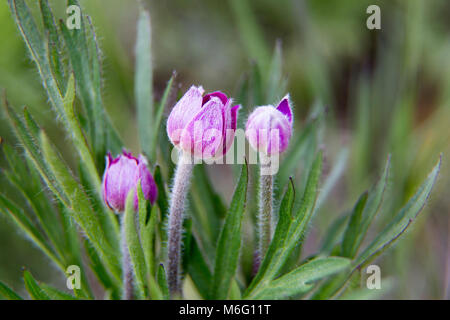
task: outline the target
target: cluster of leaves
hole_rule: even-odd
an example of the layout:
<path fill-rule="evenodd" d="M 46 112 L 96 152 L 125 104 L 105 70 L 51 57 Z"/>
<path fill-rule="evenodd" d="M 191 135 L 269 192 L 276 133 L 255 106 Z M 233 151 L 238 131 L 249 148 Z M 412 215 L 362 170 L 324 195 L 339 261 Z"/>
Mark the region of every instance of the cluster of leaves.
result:
<path fill-rule="evenodd" d="M 65 129 L 69 140 L 78 152 L 78 170 L 77 174 L 68 166 L 45 132 L 25 107 L 19 114 L 4 98 L 5 111 L 16 137 L 25 152 L 24 157 L 6 143 L 2 144 L 9 168 L 2 171 L 14 189 L 25 200 L 20 204 L 6 194 L 0 194 L 0 212 L 19 227 L 64 274 L 70 264 L 81 267 L 82 285 L 70 294 L 35 280 L 29 271 L 24 271 L 23 278 L 30 297 L 34 299 L 95 299 L 85 273 L 86 266 L 91 269 L 106 292 L 105 298 L 118 299 L 122 291 L 119 242 L 120 237 L 117 217 L 102 202 L 100 177 L 103 170 L 103 158 L 107 150 L 118 153 L 123 145 L 104 111 L 101 96 L 101 74 L 99 49 L 89 16 L 83 15 L 81 29 L 68 30 L 63 22 L 56 24 L 47 0 L 39 1 L 44 34 L 40 32 L 24 0 L 9 0 L 11 11 L 33 60 L 36 64 L 52 108 Z M 245 226 L 253 226 L 257 190 L 248 182 L 258 174 L 254 166 L 241 165 L 232 201 L 227 207 L 212 186 L 204 165 L 196 165 L 191 193 L 189 214 L 184 225 L 183 264 L 184 276 L 191 279 L 199 295 L 206 299 L 234 299 L 331 298 L 356 292 L 351 284 L 360 278 L 359 270 L 399 239 L 424 206 L 439 173 L 440 160 L 414 195 L 369 244 L 360 250 L 371 223 L 380 209 L 385 192 L 390 166 L 389 159 L 378 183 L 368 192 L 363 193 L 351 211 L 334 221 L 317 255 L 301 260 L 301 249 L 311 221 L 342 171 L 346 153 L 342 153 L 321 187 L 323 154 L 319 149 L 324 111 L 318 103 L 300 134 L 296 135 L 289 150 L 283 159 L 276 180 L 280 187 L 274 199 L 280 202 L 273 239 L 256 275 L 251 270 L 253 253 L 240 246 L 246 233 Z M 123 221 L 132 264 L 136 296 L 141 299 L 169 299 L 164 267 L 168 195 L 168 182 L 172 174 L 169 142 L 160 136 L 163 114 L 173 82 L 171 77 L 159 103 L 154 102 L 152 90 L 152 65 L 149 14 L 142 9 L 137 26 L 135 89 L 139 136 L 142 150 L 154 164 L 159 159 L 162 166 L 155 165 L 153 171 L 160 195 L 153 206 L 146 202 L 138 187 L 139 213 L 134 213 L 132 197 L 128 197 Z M 244 78 L 237 99 L 247 107 L 273 102 L 286 90 L 281 70 L 281 46 L 277 45 L 272 56 L 259 54 L 248 76 Z M 8 299 L 22 299 L 10 288 L 0 281 L 0 295 Z M 251 39 L 257 39 L 250 20 L 241 19 L 242 26 Z M 236 12 L 245 13 L 248 8 L 242 7 L 243 2 L 233 1 Z M 82 109 L 77 113 L 74 108 L 76 96 L 81 103 Z M 258 43 L 249 43 L 249 51 L 258 52 Z M 299 177 L 289 177 L 300 170 L 304 173 Z M 68 5 L 79 5 L 76 0 L 68 0 Z M 239 120 L 245 119 L 246 108 Z"/>

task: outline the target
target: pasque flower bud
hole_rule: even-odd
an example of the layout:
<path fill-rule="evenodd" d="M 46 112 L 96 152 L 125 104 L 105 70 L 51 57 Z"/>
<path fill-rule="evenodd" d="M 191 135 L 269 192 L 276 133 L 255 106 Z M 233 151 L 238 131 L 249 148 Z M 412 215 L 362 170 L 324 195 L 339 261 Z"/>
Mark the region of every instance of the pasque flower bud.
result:
<path fill-rule="evenodd" d="M 157 197 L 157 187 L 149 170 L 148 170 L 146 158 L 141 154 L 137 159 L 129 152 L 123 151 L 123 153 L 114 159 L 109 152 L 106 159 L 106 168 L 103 176 L 102 187 L 104 200 L 109 207 L 117 212 L 123 212 L 127 196 L 130 190 L 135 189 L 134 208 L 138 209 L 137 184 L 140 179 L 142 189 L 145 199 L 149 200 L 153 204 Z"/>
<path fill-rule="evenodd" d="M 245 132 L 247 138 L 252 148 L 269 156 L 281 153 L 285 151 L 287 147 L 292 134 L 293 116 L 288 94 L 280 102 L 276 109 L 273 105 L 257 107 L 250 115 L 247 121 Z"/>
<path fill-rule="evenodd" d="M 167 123 L 167 132 L 172 144 L 183 151 L 201 158 L 214 158 L 223 156 L 228 150 L 233 141 L 237 122 L 237 114 L 240 104 L 230 108 L 233 99 L 228 99 L 225 94 L 219 91 L 208 94 L 203 96 L 204 91 L 202 87 L 198 87 L 192 86 L 176 104 L 170 114 Z"/>

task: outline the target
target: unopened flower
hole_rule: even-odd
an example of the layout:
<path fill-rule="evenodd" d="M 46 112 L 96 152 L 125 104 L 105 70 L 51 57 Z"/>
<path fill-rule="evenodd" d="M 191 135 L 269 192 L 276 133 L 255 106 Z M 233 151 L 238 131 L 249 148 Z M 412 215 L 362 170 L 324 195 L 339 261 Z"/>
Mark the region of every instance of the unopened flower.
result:
<path fill-rule="evenodd" d="M 135 190 L 134 201 L 134 208 L 138 209 L 137 184 L 141 180 L 141 187 L 145 198 L 153 204 L 157 197 L 157 187 L 147 166 L 147 159 L 141 154 L 137 159 L 129 152 L 123 151 L 123 153 L 114 159 L 109 152 L 106 159 L 106 168 L 103 176 L 102 187 L 104 200 L 109 207 L 117 212 L 121 212 L 124 210 L 127 196 L 130 190 Z"/>
<path fill-rule="evenodd" d="M 223 93 L 219 91 L 208 94 L 203 96 L 204 91 L 202 87 L 198 87 L 192 86 L 177 103 L 170 114 L 167 123 L 167 133 L 173 145 L 185 152 L 201 158 L 215 158 L 223 156 L 229 149 L 233 141 L 237 122 L 237 113 L 240 106 L 238 105 L 231 107 L 232 99 L 230 99 Z"/>
<path fill-rule="evenodd" d="M 277 107 L 270 105 L 257 107 L 250 115 L 247 121 L 245 132 L 247 138 L 252 148 L 269 156 L 272 155 L 284 152 L 288 146 L 292 134 L 293 116 L 288 95 L 282 99 Z"/>

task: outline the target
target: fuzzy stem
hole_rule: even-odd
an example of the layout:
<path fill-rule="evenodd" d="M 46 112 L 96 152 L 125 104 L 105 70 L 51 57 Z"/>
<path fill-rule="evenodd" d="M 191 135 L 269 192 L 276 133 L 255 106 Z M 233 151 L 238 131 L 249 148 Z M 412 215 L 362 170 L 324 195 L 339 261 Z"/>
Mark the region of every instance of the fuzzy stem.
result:
<path fill-rule="evenodd" d="M 258 219 L 259 225 L 259 236 L 257 264 L 261 263 L 264 256 L 270 244 L 271 238 L 271 230 L 273 202 L 272 200 L 273 196 L 273 176 L 271 175 L 263 174 L 263 168 L 261 165 L 260 176 L 260 182 L 259 191 L 260 195 L 259 202 L 259 215 Z"/>
<path fill-rule="evenodd" d="M 182 154 L 176 169 L 172 190 L 169 215 L 168 236 L 168 283 L 170 292 L 172 297 L 181 296 L 180 266 L 181 254 L 181 245 L 182 231 L 183 217 L 186 199 L 190 183 L 193 167 L 194 166 L 191 162 L 190 155 Z"/>
<path fill-rule="evenodd" d="M 125 213 L 122 213 L 120 230 L 121 228 L 121 240 L 122 262 L 122 269 L 123 285 L 123 289 L 122 300 L 133 300 L 133 275 L 132 270 L 131 259 L 129 254 L 129 250 L 126 238 L 125 229 Z"/>

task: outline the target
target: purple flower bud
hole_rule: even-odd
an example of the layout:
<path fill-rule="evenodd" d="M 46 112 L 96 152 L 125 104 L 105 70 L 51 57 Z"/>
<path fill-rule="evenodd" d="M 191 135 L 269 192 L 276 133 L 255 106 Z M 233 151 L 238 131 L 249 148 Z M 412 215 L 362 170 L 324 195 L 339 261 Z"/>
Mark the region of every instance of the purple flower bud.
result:
<path fill-rule="evenodd" d="M 192 86 L 176 104 L 170 114 L 167 123 L 167 133 L 173 145 L 182 150 L 197 157 L 206 158 L 221 157 L 228 151 L 233 141 L 237 123 L 237 114 L 240 104 L 230 108 L 233 99 L 228 99 L 225 94 L 219 91 L 208 94 L 203 96 L 204 91 L 202 87 L 198 87 Z"/>
<path fill-rule="evenodd" d="M 153 204 L 157 197 L 157 187 L 150 172 L 147 167 L 147 160 L 143 155 L 139 155 L 139 158 L 134 158 L 132 154 L 124 150 L 123 153 L 114 159 L 109 152 L 106 159 L 106 168 L 103 176 L 102 187 L 104 201 L 109 207 L 117 212 L 123 212 L 127 196 L 130 190 L 135 189 L 134 207 L 136 211 L 138 207 L 137 184 L 140 179 L 142 189 L 145 199 L 149 200 Z"/>
<path fill-rule="evenodd" d="M 274 154 L 278 154 L 284 152 L 288 146 L 290 138 L 292 134 L 293 116 L 289 99 L 289 95 L 286 95 L 280 102 L 276 109 L 273 105 L 257 107 L 250 115 L 247 121 L 245 133 L 248 140 L 253 149 L 264 153 L 269 156 Z"/>

